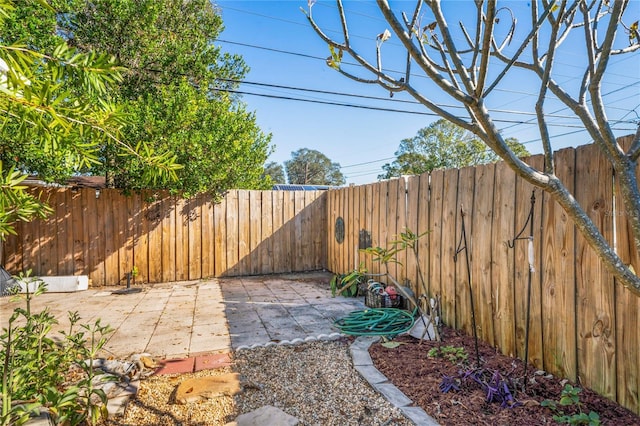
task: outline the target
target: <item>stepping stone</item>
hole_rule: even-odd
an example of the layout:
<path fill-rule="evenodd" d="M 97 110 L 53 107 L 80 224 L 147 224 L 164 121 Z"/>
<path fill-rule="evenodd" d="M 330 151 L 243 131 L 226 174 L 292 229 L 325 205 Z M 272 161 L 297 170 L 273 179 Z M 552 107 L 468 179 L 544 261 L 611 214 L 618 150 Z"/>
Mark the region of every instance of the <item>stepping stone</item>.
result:
<path fill-rule="evenodd" d="M 215 354 L 196 356 L 195 359 L 195 363 L 194 372 L 210 369 L 215 369 L 223 367 L 232 365 L 232 362 L 229 353 L 224 353 L 220 354 Z"/>
<path fill-rule="evenodd" d="M 182 382 L 177 386 L 175 399 L 177 403 L 182 404 L 197 402 L 204 399 L 210 399 L 222 396 L 233 396 L 241 391 L 241 387 L 238 373 L 229 373 L 218 376 L 211 376 L 188 379 Z"/>
<path fill-rule="evenodd" d="M 194 371 L 195 359 L 193 358 L 187 358 L 185 359 L 179 359 L 163 360 L 159 362 L 160 367 L 155 371 L 155 375 L 168 374 L 179 374 L 190 373 Z"/>
<path fill-rule="evenodd" d="M 251 412 L 240 415 L 236 418 L 235 422 L 227 424 L 230 426 L 262 426 L 266 425 L 289 426 L 295 426 L 301 423 L 299 419 L 286 413 L 278 408 L 273 406 L 267 405 Z"/>

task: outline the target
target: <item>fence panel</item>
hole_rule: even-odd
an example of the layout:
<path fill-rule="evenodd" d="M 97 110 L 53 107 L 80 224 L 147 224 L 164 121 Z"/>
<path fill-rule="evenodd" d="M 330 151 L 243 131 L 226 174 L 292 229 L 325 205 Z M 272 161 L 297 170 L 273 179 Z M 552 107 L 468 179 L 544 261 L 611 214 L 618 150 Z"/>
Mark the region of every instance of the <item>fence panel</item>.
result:
<path fill-rule="evenodd" d="M 582 236 L 578 234 L 576 245 L 577 257 L 577 296 L 578 338 L 577 343 L 579 366 L 578 373 L 581 383 L 610 398 L 616 398 L 616 374 L 614 281 L 612 276 L 606 271 L 594 252 L 587 244 Z M 613 174 L 610 165 L 594 144 L 577 148 L 576 159 L 576 199 L 585 209 L 591 219 L 598 227 L 605 238 L 612 244 L 613 238 L 611 216 L 606 213 L 613 211 L 612 199 L 613 183 Z"/>

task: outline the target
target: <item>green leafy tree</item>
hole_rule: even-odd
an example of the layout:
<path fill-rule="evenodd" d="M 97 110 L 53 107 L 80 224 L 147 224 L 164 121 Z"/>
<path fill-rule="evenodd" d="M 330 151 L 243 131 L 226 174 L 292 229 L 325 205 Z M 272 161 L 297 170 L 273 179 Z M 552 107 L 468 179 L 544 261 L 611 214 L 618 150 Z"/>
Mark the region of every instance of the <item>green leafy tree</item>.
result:
<path fill-rule="evenodd" d="M 171 150 L 184 168 L 177 172 L 178 179 L 167 188 L 181 193 L 186 196 L 204 192 L 218 194 L 230 188 L 262 189 L 270 185 L 262 176 L 263 165 L 270 153 L 270 136 L 261 132 L 253 114 L 247 112 L 243 104 L 227 93 L 227 89 L 235 87 L 249 69 L 240 57 L 222 52 L 213 42 L 223 29 L 222 17 L 208 0 L 97 0 L 85 3 L 65 24 L 70 43 L 82 49 L 106 51 L 115 56 L 126 69 L 116 95 L 124 104 L 124 110 L 130 117 L 131 124 L 123 129 L 124 138 L 133 141 L 142 141 L 153 147 Z M 102 152 L 104 165 L 99 170 L 108 177 L 108 182 L 125 189 L 159 188 L 159 185 L 148 185 L 136 159 L 120 156 L 113 152 L 113 144 L 106 144 Z"/>
<path fill-rule="evenodd" d="M 349 36 L 350 22 L 341 0 L 336 0 L 342 35 L 333 39 L 321 28 L 312 13 L 314 1 L 309 1 L 305 12 L 312 29 L 329 46 L 330 54 L 327 65 L 346 77 L 360 83 L 377 84 L 387 93 L 405 92 L 437 115 L 471 132 L 488 146 L 521 178 L 547 192 L 564 210 L 576 225 L 577 229 L 620 283 L 640 295 L 640 277 L 619 256 L 587 213 L 588 206 L 580 205 L 572 191 L 572 182 L 562 182 L 555 170 L 553 139 L 549 129 L 551 104 L 559 101 L 578 119 L 614 170 L 621 200 L 634 237 L 636 247 L 640 247 L 640 189 L 637 178 L 638 160 L 640 156 L 640 125 L 628 148 L 618 145 L 613 126 L 617 123 L 609 118 L 602 91 L 603 84 L 610 75 L 608 68 L 615 56 L 637 55 L 640 45 L 637 10 L 629 0 L 563 1 L 530 1 L 525 16 L 494 1 L 478 1 L 465 4 L 473 9 L 470 21 L 461 21 L 458 8 L 442 6 L 447 2 L 432 0 L 415 0 L 411 5 L 401 2 L 375 1 L 388 27 L 378 35 L 370 50 Z M 497 89 L 510 87 L 523 79 L 536 86 L 536 98 L 532 105 L 545 158 L 544 167 L 536 169 L 525 162 L 509 147 L 496 122 L 497 111 L 491 109 L 488 101 Z M 571 67 L 580 67 L 578 84 L 563 85 L 554 66 L 561 55 L 576 53 Z M 403 57 L 404 72 L 390 72 L 399 64 L 383 64 L 385 59 Z M 359 65 L 342 67 L 344 57 L 352 59 Z M 386 43 L 391 37 L 397 38 L 396 44 Z M 419 72 L 425 79 L 413 78 Z M 562 43 L 571 38 L 573 43 Z"/>
<path fill-rule="evenodd" d="M 175 178 L 176 165 L 171 154 L 161 153 L 143 144 L 132 146 L 121 140 L 120 130 L 125 121 L 117 106 L 109 101 L 109 88 L 121 80 L 121 68 L 116 65 L 113 56 L 91 52 L 78 52 L 64 44 L 59 44 L 51 53 L 43 52 L 31 45 L 27 46 L 2 38 L 0 42 L 0 109 L 1 113 L 0 140 L 7 142 L 8 134 L 15 153 L 26 152 L 39 153 L 40 157 L 64 158 L 72 169 L 79 170 L 99 163 L 99 149 L 108 141 L 119 154 L 138 158 L 149 172 L 145 175 L 153 182 Z M 27 192 L 21 183 L 24 179 L 22 161 L 9 151 L 10 163 L 0 162 L 0 239 L 15 231 L 13 225 L 16 220 L 27 221 L 47 213 L 48 209 L 34 194 Z M 16 10 L 10 2 L 0 2 L 0 27 L 4 27 L 6 21 Z"/>
<path fill-rule="evenodd" d="M 264 178 L 265 177 L 269 176 L 273 184 L 285 184 L 286 182 L 285 178 L 284 169 L 282 165 L 276 162 L 270 162 L 265 164 L 263 174 Z"/>
<path fill-rule="evenodd" d="M 340 170 L 340 165 L 332 161 L 319 151 L 302 148 L 292 153 L 292 159 L 284 162 L 289 184 L 303 184 L 328 185 L 339 186 L 345 184 L 345 179 Z"/>
<path fill-rule="evenodd" d="M 388 163 L 382 166 L 386 174 L 378 175 L 378 179 L 387 179 L 404 175 L 415 175 L 431 171 L 436 169 L 457 168 L 474 165 L 485 164 L 498 161 L 499 157 L 480 140 L 464 129 L 443 119 L 441 119 L 418 131 L 417 135 L 412 138 L 402 140 L 398 149 L 394 154 L 398 157 L 392 163 Z M 530 155 L 525 147 L 514 138 L 507 138 L 506 142 L 518 157 Z"/>

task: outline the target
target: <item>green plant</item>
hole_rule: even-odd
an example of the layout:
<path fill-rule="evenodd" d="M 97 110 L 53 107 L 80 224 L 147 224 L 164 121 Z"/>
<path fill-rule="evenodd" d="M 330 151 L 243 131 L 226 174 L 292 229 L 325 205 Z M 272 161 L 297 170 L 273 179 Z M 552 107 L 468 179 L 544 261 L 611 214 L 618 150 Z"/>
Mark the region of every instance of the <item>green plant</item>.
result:
<path fill-rule="evenodd" d="M 102 417 L 106 416 L 106 396 L 102 390 L 95 387 L 97 381 L 92 362 L 106 342 L 106 335 L 111 331 L 109 327 L 101 325 L 99 319 L 92 325 L 81 325 L 79 331 L 74 331 L 80 319 L 77 313 L 69 313 L 70 327 L 68 333 L 62 332 L 63 339 L 54 339 L 50 336 L 52 327 L 59 322 L 47 309 L 32 314 L 30 304 L 32 298 L 46 291 L 46 285 L 40 280 L 33 278 L 29 282 L 38 282 L 36 290 L 32 292 L 27 288 L 25 295 L 20 295 L 26 302 L 26 308 L 16 308 L 9 320 L 8 328 L 2 330 L 0 337 L 0 365 L 2 381 L 2 410 L 0 418 L 0 425 L 21 425 L 42 411 L 48 412 L 56 424 L 77 425 L 85 423 L 94 424 Z M 78 369 L 83 373 L 81 379 L 72 384 L 65 382 L 72 367 Z"/>
<path fill-rule="evenodd" d="M 366 270 L 362 262 L 357 269 L 347 274 L 338 274 L 333 276 L 330 282 L 330 285 L 332 296 L 340 295 L 348 297 L 355 297 L 358 293 L 358 286 L 366 281 Z"/>
<path fill-rule="evenodd" d="M 581 389 L 568 384 L 566 384 L 561 393 L 560 401 L 550 400 L 544 400 L 541 405 L 549 408 L 554 412 L 553 419 L 558 423 L 575 425 L 584 424 L 592 426 L 600 425 L 600 419 L 598 413 L 591 411 L 587 414 L 582 409 L 582 404 L 579 399 Z M 570 408 L 573 414 L 565 412 L 561 407 L 565 407 Z"/>
<path fill-rule="evenodd" d="M 468 355 L 463 347 L 455 347 L 448 345 L 446 346 L 440 346 L 432 348 L 428 351 L 428 356 L 432 358 L 442 358 L 446 359 L 452 363 L 455 364 L 466 362 L 468 358 Z"/>

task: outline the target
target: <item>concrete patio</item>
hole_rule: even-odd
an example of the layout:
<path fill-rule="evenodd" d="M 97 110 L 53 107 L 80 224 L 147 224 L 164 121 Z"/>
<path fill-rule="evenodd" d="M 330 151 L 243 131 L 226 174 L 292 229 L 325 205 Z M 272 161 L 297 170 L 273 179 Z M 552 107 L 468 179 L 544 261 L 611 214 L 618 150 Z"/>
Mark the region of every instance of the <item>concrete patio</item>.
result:
<path fill-rule="evenodd" d="M 101 287 L 73 293 L 45 293 L 32 300 L 32 311 L 38 312 L 46 307 L 60 320 L 56 330 L 69 330 L 68 311 L 77 311 L 82 319 L 80 323 L 91 323 L 100 318 L 102 324 L 109 324 L 114 330 L 104 348 L 107 355 L 118 358 L 137 353 L 149 353 L 155 357 L 171 359 L 208 353 L 222 353 L 243 346 L 335 333 L 332 323 L 334 319 L 364 306 L 360 299 L 332 297 L 329 288 L 330 273 L 321 272 L 312 273 L 215 279 L 141 286 L 143 291 L 127 294 L 113 294 L 122 287 Z M 15 307 L 24 306 L 24 302 L 10 302 L 11 297 L 1 297 L 0 302 L 0 324 L 5 328 Z"/>

